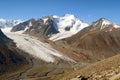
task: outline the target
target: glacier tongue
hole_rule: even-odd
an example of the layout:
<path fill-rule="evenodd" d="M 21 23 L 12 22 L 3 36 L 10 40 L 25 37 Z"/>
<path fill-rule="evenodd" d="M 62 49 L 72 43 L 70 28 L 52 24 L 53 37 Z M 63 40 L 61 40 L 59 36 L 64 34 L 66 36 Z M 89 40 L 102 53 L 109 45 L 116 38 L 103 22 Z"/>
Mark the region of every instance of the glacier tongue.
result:
<path fill-rule="evenodd" d="M 21 49 L 26 52 L 35 57 L 44 60 L 42 61 L 50 62 L 54 62 L 52 63 L 56 62 L 56 58 L 58 58 L 68 61 L 72 61 L 73 62 L 75 61 L 71 59 L 65 55 L 54 49 L 47 43 L 40 42 L 40 41 L 33 37 L 25 34 L 20 34 L 23 32 L 10 32 L 10 29 L 2 29 L 2 30 L 9 38 L 13 39 L 16 44 L 17 42 L 17 47 Z"/>

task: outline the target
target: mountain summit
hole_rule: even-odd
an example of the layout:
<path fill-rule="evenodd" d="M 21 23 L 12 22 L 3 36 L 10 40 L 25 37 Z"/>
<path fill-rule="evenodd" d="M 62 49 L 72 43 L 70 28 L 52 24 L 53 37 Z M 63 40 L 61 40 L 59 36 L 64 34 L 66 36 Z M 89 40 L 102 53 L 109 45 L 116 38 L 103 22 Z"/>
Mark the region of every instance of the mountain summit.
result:
<path fill-rule="evenodd" d="M 82 21 L 73 15 L 71 14 L 65 14 L 65 15 L 61 17 L 57 16 L 53 16 L 52 20 L 56 23 L 58 31 L 60 32 L 50 38 L 50 40 L 54 41 L 66 38 L 71 36 L 75 34 L 84 28 L 88 26 L 88 24 Z"/>
<path fill-rule="evenodd" d="M 98 29 L 101 30 L 109 27 L 110 29 L 110 27 L 113 28 L 119 28 L 120 26 L 115 24 L 108 20 L 104 18 L 101 18 L 95 22 L 92 22 L 94 23 L 90 26 L 93 26 L 94 29 Z"/>
<path fill-rule="evenodd" d="M 88 26 L 88 24 L 83 22 L 84 21 L 79 20 L 78 18 L 71 14 L 65 14 L 65 15 L 60 17 L 58 16 L 53 16 L 53 19 L 52 19 L 57 25 L 57 29 L 58 27 L 59 32 L 68 31 L 70 31 L 74 33 L 75 31 L 75 33 L 87 26 Z"/>

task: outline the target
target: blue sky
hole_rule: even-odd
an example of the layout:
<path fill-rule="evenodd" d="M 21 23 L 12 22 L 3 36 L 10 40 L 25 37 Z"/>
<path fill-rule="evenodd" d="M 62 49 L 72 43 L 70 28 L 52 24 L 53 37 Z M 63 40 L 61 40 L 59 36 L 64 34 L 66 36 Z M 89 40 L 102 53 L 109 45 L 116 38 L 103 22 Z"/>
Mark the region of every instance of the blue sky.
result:
<path fill-rule="evenodd" d="M 109 20 L 114 22 L 115 23 L 120 24 L 120 0 L 0 0 L 0 18 L 11 19 L 20 19 L 27 20 L 31 18 L 39 18 L 43 16 L 56 15 L 61 16 L 65 14 L 73 14 L 82 20 L 86 22 L 90 23 L 97 20 L 98 19 L 102 17 L 107 18 Z"/>

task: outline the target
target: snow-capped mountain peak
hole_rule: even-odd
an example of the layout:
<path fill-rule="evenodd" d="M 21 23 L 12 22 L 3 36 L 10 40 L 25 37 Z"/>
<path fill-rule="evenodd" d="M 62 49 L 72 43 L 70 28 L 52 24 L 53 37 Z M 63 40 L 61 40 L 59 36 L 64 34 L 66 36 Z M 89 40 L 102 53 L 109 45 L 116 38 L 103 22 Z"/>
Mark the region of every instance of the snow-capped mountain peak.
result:
<path fill-rule="evenodd" d="M 0 18 L 0 28 L 9 28 L 19 24 L 20 23 L 24 22 L 21 20 L 11 20 L 13 19 L 8 20 L 6 19 Z"/>
<path fill-rule="evenodd" d="M 120 28 L 120 25 L 114 24 L 114 28 Z"/>
<path fill-rule="evenodd" d="M 0 18 L 0 22 L 5 22 L 6 20 L 2 18 Z"/>
<path fill-rule="evenodd" d="M 109 25 L 113 23 L 108 20 L 104 18 L 101 18 L 92 24 L 96 25 L 100 24 L 101 26 L 108 25 Z"/>
<path fill-rule="evenodd" d="M 57 16 L 53 16 L 53 21 L 57 24 L 59 32 L 60 31 L 61 32 L 62 31 L 66 31 L 77 32 L 87 26 L 88 26 L 88 24 L 83 22 L 74 16 L 75 15 L 69 14 L 65 14 L 65 15 L 61 17 Z"/>
<path fill-rule="evenodd" d="M 102 21 L 102 26 L 105 25 L 109 25 L 113 23 L 108 20 L 104 18 L 99 19 Z"/>
<path fill-rule="evenodd" d="M 93 23 L 92 25 L 94 28 L 95 29 L 100 29 L 101 30 L 108 27 L 119 28 L 120 28 L 120 26 L 116 24 L 115 24 L 108 20 L 104 18 L 100 18 L 100 19 Z"/>
<path fill-rule="evenodd" d="M 89 24 L 85 23 L 73 15 L 71 14 L 66 14 L 63 16 L 58 16 L 54 15 L 52 19 L 55 23 L 57 26 L 58 31 L 60 32 L 50 38 L 50 40 L 56 41 L 57 40 L 69 37 L 75 34 L 84 28 L 88 26 L 88 25 Z"/>

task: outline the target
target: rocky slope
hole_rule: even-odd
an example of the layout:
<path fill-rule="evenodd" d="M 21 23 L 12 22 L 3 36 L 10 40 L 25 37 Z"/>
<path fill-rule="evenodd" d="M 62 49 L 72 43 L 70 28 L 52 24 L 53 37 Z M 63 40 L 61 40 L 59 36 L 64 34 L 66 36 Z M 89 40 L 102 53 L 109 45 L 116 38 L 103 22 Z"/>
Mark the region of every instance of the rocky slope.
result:
<path fill-rule="evenodd" d="M 65 77 L 59 80 L 119 80 L 120 78 L 120 63 L 119 65 L 120 61 L 120 57 L 119 59 L 120 55 L 116 55 L 116 56 L 111 57 L 107 59 L 97 62 L 86 67 L 79 70 L 77 70 L 73 72 L 69 73 L 71 74 L 66 74 L 66 76 L 63 76 Z"/>

